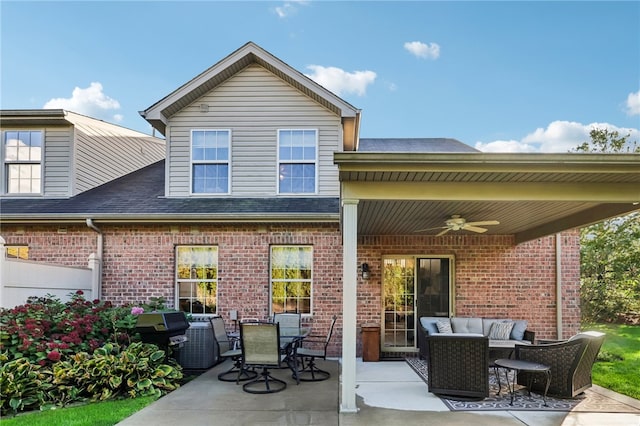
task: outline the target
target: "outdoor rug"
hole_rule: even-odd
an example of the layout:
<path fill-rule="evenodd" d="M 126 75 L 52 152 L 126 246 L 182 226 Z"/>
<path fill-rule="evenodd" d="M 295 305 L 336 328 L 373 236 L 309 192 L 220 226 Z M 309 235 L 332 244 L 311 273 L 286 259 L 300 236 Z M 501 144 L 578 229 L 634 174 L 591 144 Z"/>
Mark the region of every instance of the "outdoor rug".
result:
<path fill-rule="evenodd" d="M 494 373 L 494 369 L 490 367 L 489 382 L 489 397 L 482 400 L 465 400 L 451 399 L 438 395 L 448 408 L 452 411 L 495 411 L 499 410 L 520 411 L 561 411 L 596 412 L 640 413 L 638 408 L 596 392 L 590 389 L 573 399 L 558 398 L 547 395 L 547 406 L 544 406 L 542 395 L 532 392 L 530 396 L 526 388 L 516 384 L 516 392 L 513 405 L 510 405 L 511 398 L 505 383 L 504 372 L 501 370 L 501 378 L 502 388 L 499 396 L 497 395 L 498 383 Z M 410 367 L 428 384 L 427 376 L 428 372 L 426 361 L 418 358 L 405 358 Z"/>

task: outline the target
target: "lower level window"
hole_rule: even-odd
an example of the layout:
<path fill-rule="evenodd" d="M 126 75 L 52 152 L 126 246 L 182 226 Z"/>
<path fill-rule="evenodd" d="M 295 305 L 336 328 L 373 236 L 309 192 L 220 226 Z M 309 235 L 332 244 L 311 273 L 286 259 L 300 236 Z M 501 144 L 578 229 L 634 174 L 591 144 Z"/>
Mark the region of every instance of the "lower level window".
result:
<path fill-rule="evenodd" d="M 311 314 L 312 310 L 311 304 L 313 251 L 312 246 L 271 246 L 270 265 L 272 313 L 293 312 L 304 314 Z"/>
<path fill-rule="evenodd" d="M 215 314 L 217 310 L 218 253 L 218 248 L 214 246 L 177 246 L 176 251 L 176 280 L 179 310 L 193 314 Z"/>
<path fill-rule="evenodd" d="M 21 246 L 15 245 L 17 246 L 5 245 L 6 253 L 6 257 L 8 258 L 28 260 L 29 258 L 28 251 L 29 253 L 29 247 L 25 245 L 26 246 Z"/>

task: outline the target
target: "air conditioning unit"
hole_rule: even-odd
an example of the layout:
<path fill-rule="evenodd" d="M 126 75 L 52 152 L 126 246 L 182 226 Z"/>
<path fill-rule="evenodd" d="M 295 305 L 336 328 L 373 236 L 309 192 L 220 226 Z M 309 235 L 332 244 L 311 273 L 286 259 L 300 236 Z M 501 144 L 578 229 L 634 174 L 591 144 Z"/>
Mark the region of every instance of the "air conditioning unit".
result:
<path fill-rule="evenodd" d="M 195 317 L 190 322 L 190 326 L 185 333 L 188 339 L 176 352 L 175 360 L 185 369 L 208 369 L 217 363 L 219 359 L 218 349 L 216 344 L 213 330 L 209 319 L 205 317 Z"/>

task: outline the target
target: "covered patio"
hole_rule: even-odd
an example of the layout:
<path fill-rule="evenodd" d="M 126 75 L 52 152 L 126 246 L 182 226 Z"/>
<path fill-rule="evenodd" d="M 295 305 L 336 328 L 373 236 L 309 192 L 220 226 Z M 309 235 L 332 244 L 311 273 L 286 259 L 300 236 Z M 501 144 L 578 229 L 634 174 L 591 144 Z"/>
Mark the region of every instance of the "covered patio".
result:
<path fill-rule="evenodd" d="M 502 246 L 509 246 L 515 250 L 540 238 L 550 238 L 556 252 L 552 283 L 544 282 L 554 299 L 553 327 L 538 334 L 544 338 L 563 338 L 575 333 L 579 326 L 579 273 L 575 266 L 579 259 L 563 257 L 563 241 L 577 242 L 577 232 L 564 241 L 560 233 L 578 228 L 640 209 L 640 154 L 522 154 L 341 152 L 334 154 L 334 163 L 338 166 L 341 185 L 341 220 L 343 243 L 343 308 L 341 413 L 356 412 L 356 346 L 359 323 L 358 312 L 358 292 L 360 265 L 369 252 L 363 246 L 374 238 L 380 238 L 373 245 L 384 245 L 385 238 L 407 239 L 413 244 L 416 237 L 425 246 L 442 240 L 437 236 L 448 218 L 458 214 L 469 221 L 497 221 L 496 226 L 488 226 L 482 237 L 463 231 L 450 231 L 446 237 L 450 244 L 458 243 L 458 251 L 471 241 L 482 246 L 484 239 L 500 238 Z M 381 275 L 379 249 L 367 260 L 373 277 L 379 280 Z M 457 309 L 455 295 L 461 289 L 457 288 L 453 291 L 449 314 L 464 314 L 464 309 Z M 572 303 L 564 303 L 568 286 L 571 291 Z M 497 249 L 491 256 L 500 256 L 502 251 Z"/>

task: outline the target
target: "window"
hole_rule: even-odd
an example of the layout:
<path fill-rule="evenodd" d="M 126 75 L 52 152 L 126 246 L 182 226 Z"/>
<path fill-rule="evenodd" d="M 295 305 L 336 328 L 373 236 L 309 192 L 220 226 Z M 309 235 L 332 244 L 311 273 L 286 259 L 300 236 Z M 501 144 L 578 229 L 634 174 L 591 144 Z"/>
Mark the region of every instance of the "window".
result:
<path fill-rule="evenodd" d="M 217 310 L 218 253 L 218 248 L 214 246 L 177 246 L 176 251 L 176 275 L 178 304 L 181 311 L 194 314 L 215 314 Z"/>
<path fill-rule="evenodd" d="M 5 245 L 6 253 L 5 252 L 6 258 L 28 260 L 29 247 L 25 245 L 23 246 L 19 245 L 13 246 Z"/>
<path fill-rule="evenodd" d="M 317 130 L 279 130 L 278 137 L 279 175 L 278 183 L 279 187 L 278 189 L 279 193 L 316 193 L 316 182 L 317 136 Z"/>
<path fill-rule="evenodd" d="M 312 274 L 313 250 L 311 246 L 272 246 L 270 256 L 272 313 L 291 312 L 306 314 L 311 314 Z"/>
<path fill-rule="evenodd" d="M 199 194 L 224 194 L 229 192 L 229 168 L 230 146 L 230 130 L 192 130 L 191 135 L 192 193 Z"/>
<path fill-rule="evenodd" d="M 7 131 L 4 135 L 4 159 L 6 178 L 5 189 L 8 194 L 41 194 L 42 153 L 43 131 Z"/>

